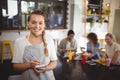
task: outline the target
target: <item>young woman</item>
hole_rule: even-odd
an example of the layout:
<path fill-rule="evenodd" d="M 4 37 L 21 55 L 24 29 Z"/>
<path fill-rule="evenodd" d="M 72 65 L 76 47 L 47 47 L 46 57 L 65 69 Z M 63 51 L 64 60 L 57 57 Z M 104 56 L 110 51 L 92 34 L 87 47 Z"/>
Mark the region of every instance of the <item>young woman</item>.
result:
<path fill-rule="evenodd" d="M 105 48 L 108 58 L 112 59 L 111 60 L 111 64 L 117 64 L 118 65 L 119 64 L 120 66 L 120 45 L 114 41 L 114 38 L 112 34 L 111 33 L 107 33 L 105 36 L 105 40 L 106 44 Z"/>
<path fill-rule="evenodd" d="M 87 37 L 89 41 L 88 40 L 87 47 L 87 51 L 90 55 L 87 57 L 94 59 L 99 59 L 100 57 L 100 53 L 96 50 L 100 48 L 100 43 L 98 41 L 97 35 L 94 33 L 92 32 L 88 34 Z"/>
<path fill-rule="evenodd" d="M 12 61 L 13 65 L 13 68 L 18 71 L 23 71 L 22 74 L 22 80 L 55 80 L 54 75 L 52 70 L 56 67 L 57 63 L 57 58 L 54 43 L 52 38 L 45 33 L 45 20 L 46 16 L 45 15 L 42 11 L 38 10 L 36 10 L 32 12 L 28 18 L 28 25 L 30 29 L 30 34 L 27 35 L 16 39 L 14 46 L 14 56 Z M 37 66 L 39 67 L 36 67 Z"/>

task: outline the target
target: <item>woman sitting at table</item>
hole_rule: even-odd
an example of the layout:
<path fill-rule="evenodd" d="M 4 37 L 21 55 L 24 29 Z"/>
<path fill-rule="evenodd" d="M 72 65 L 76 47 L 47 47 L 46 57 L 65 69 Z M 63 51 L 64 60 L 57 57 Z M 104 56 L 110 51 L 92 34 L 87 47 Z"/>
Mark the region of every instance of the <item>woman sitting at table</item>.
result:
<path fill-rule="evenodd" d="M 100 53 L 96 50 L 100 48 L 100 43 L 98 41 L 97 35 L 94 33 L 92 32 L 87 35 L 87 39 L 89 40 L 87 44 L 87 49 L 88 57 L 87 55 L 88 59 L 100 59 Z"/>
<path fill-rule="evenodd" d="M 107 33 L 105 36 L 105 40 L 106 44 L 105 48 L 107 56 L 107 57 L 111 59 L 111 64 L 120 64 L 120 45 L 114 41 L 114 38 L 112 34 L 111 33 Z"/>
<path fill-rule="evenodd" d="M 58 51 L 61 57 L 65 56 L 64 57 L 66 56 L 67 58 L 67 53 L 71 50 L 76 52 L 77 48 L 77 42 L 74 38 L 74 37 L 75 34 L 73 30 L 69 30 L 67 34 L 67 37 L 61 40 L 59 45 L 58 46 Z"/>

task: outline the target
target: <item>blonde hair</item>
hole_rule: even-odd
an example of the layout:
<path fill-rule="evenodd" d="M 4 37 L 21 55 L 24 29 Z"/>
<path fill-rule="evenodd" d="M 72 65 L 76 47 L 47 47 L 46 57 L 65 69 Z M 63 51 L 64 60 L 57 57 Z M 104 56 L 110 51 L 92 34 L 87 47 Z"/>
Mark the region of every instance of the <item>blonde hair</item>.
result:
<path fill-rule="evenodd" d="M 45 19 L 46 21 L 46 16 L 44 12 L 40 10 L 34 10 L 28 17 L 28 23 L 30 20 L 32 15 L 34 14 L 38 15 L 42 15 Z"/>
<path fill-rule="evenodd" d="M 46 56 L 49 56 L 48 49 L 47 50 L 47 45 L 45 35 L 45 31 L 42 32 L 42 37 L 44 45 L 44 51 Z"/>
<path fill-rule="evenodd" d="M 111 38 L 112 39 L 114 39 L 112 40 L 116 42 L 116 38 L 115 35 L 112 34 L 112 33 L 108 33 L 104 36 L 107 36 Z"/>

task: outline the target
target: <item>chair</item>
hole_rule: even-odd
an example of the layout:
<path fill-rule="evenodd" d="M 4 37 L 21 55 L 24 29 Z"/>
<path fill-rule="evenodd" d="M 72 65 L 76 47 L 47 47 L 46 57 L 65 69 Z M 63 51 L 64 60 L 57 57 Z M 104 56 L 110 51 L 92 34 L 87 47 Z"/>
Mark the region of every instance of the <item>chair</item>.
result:
<path fill-rule="evenodd" d="M 8 40 L 3 41 L 1 42 L 1 46 L 2 50 L 1 48 L 2 53 L 1 51 L 2 54 L 1 59 L 1 63 L 3 63 L 4 54 L 5 46 L 8 45 L 10 50 L 11 57 L 13 58 L 13 52 L 12 45 L 12 41 Z"/>

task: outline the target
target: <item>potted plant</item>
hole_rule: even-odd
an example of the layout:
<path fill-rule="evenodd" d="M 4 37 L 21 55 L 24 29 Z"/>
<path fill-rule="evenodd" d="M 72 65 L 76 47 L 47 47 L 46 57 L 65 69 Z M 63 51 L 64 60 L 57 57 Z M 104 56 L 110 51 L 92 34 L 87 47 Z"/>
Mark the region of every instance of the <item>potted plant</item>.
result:
<path fill-rule="evenodd" d="M 92 18 L 88 18 L 87 21 L 88 22 L 90 23 L 90 27 L 93 27 L 94 23 L 94 21 L 95 21 L 93 17 Z"/>
<path fill-rule="evenodd" d="M 105 17 L 100 16 L 98 22 L 102 24 L 104 21 Z"/>

